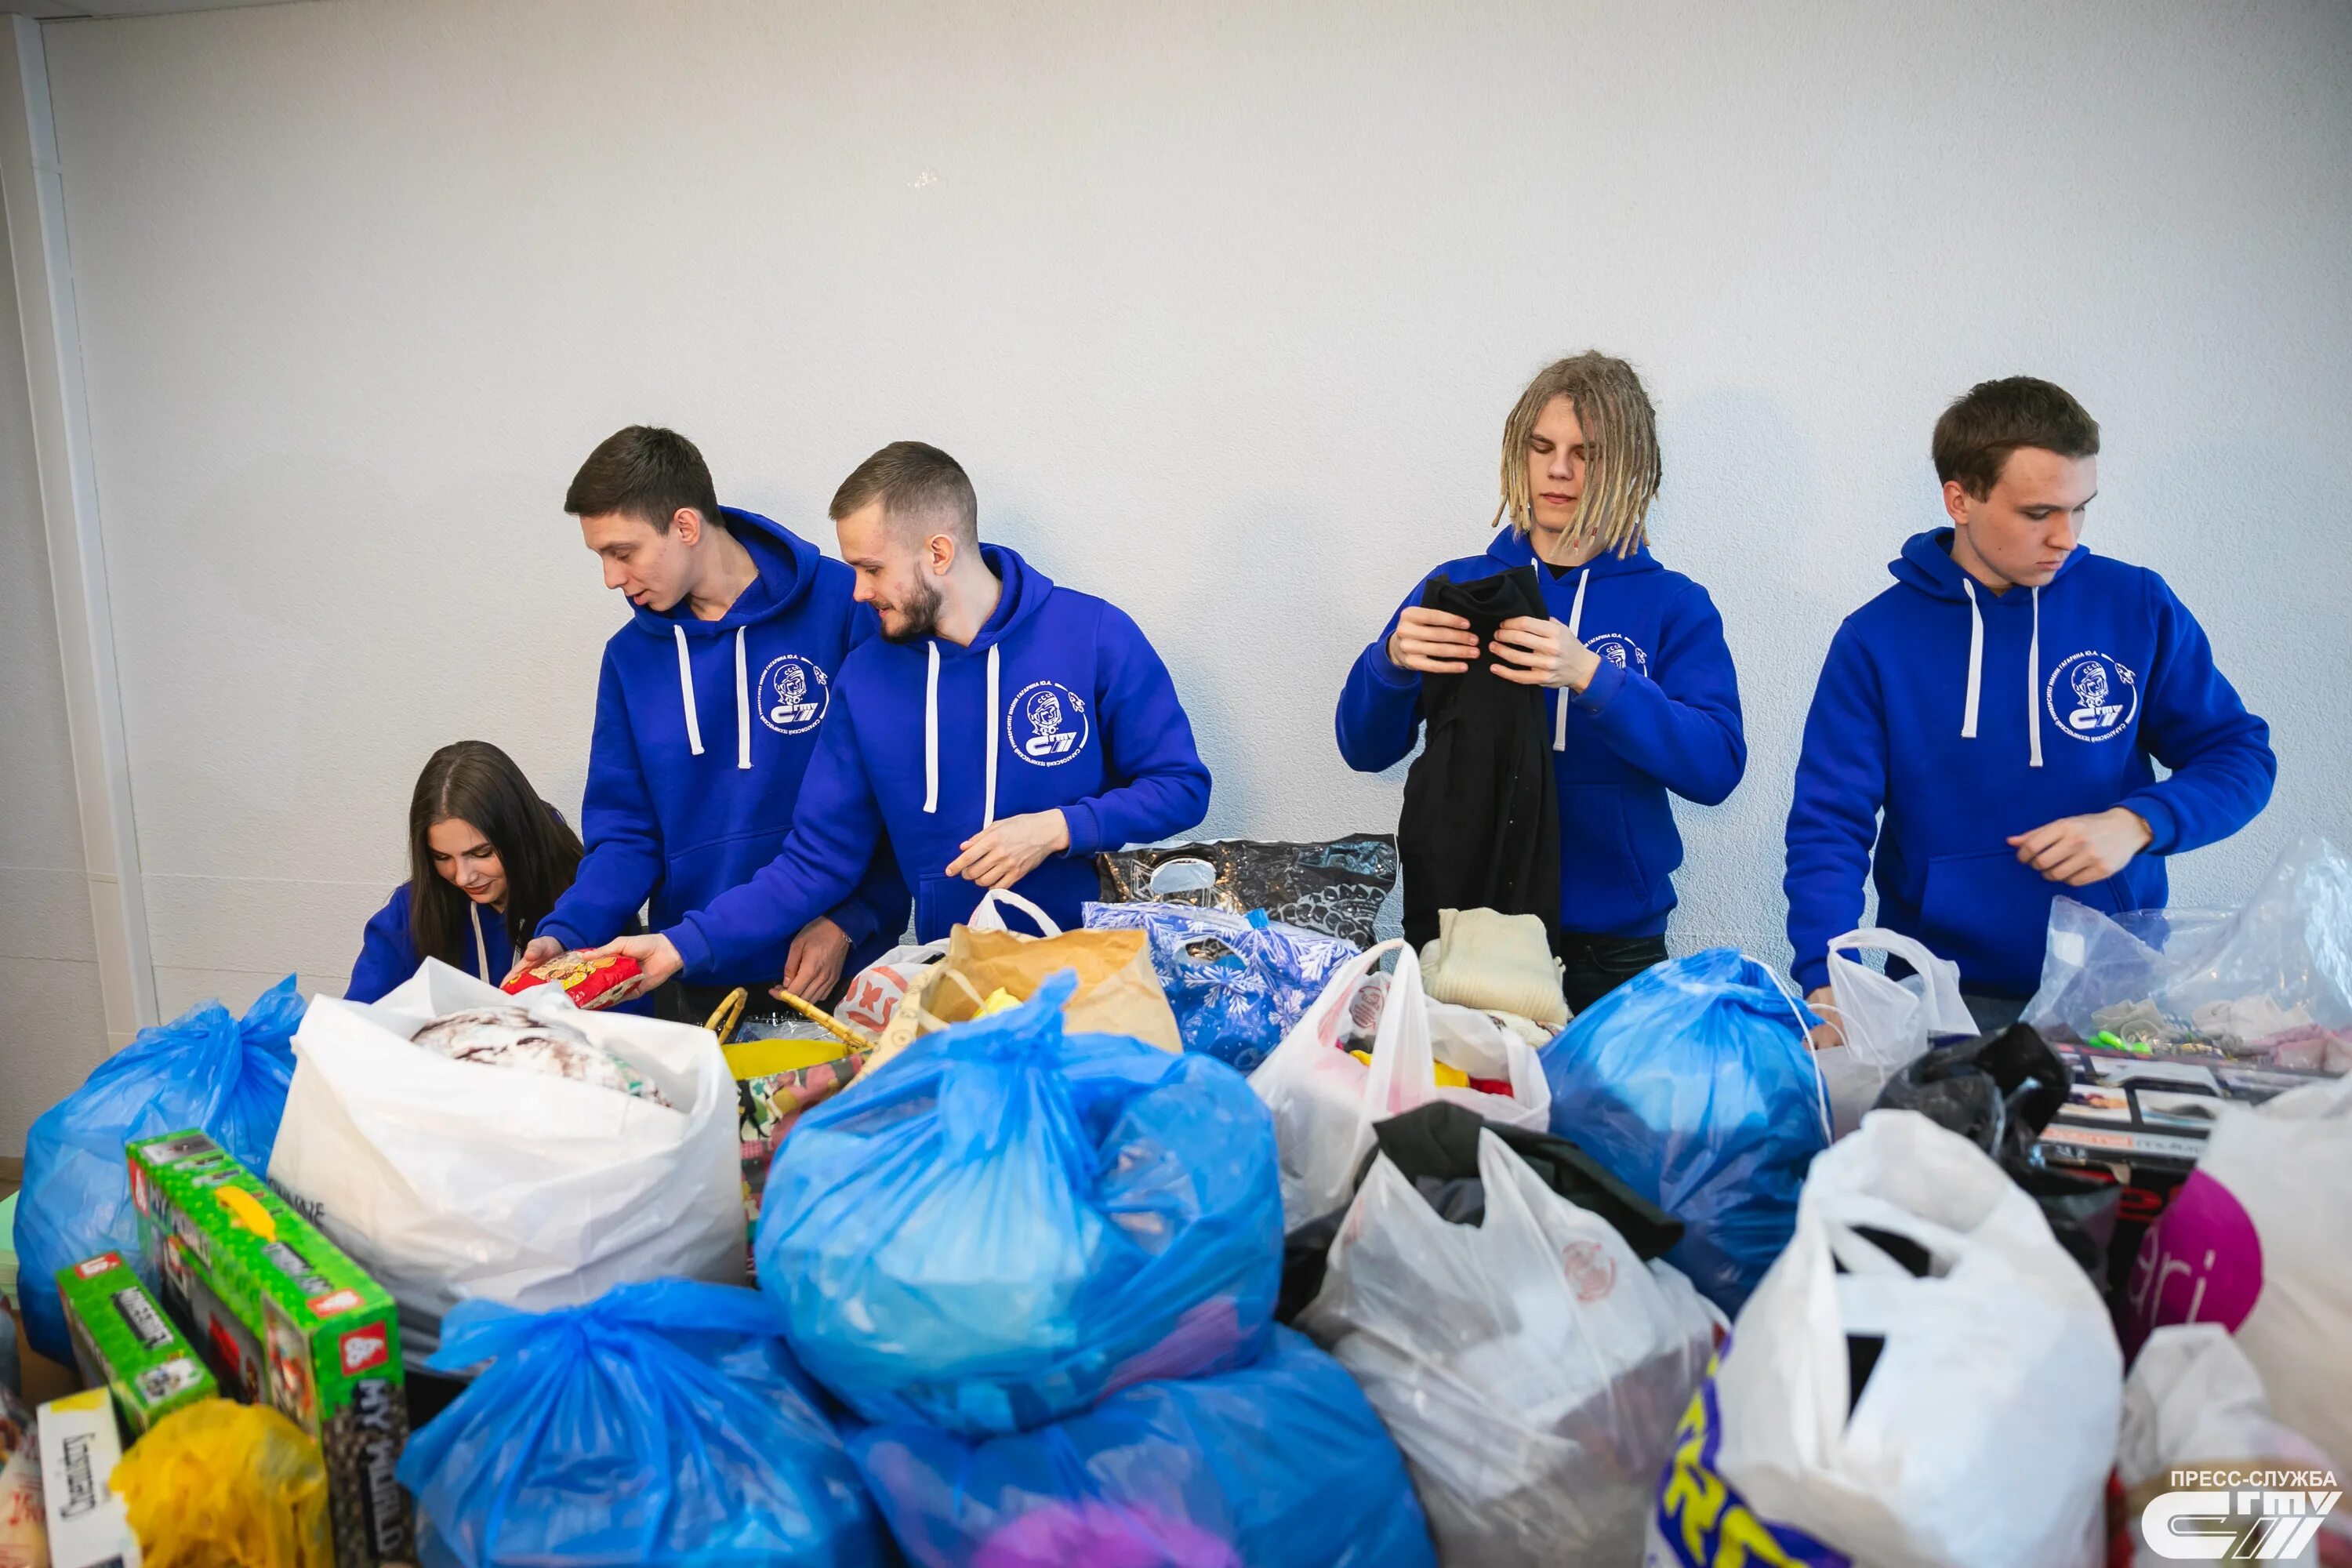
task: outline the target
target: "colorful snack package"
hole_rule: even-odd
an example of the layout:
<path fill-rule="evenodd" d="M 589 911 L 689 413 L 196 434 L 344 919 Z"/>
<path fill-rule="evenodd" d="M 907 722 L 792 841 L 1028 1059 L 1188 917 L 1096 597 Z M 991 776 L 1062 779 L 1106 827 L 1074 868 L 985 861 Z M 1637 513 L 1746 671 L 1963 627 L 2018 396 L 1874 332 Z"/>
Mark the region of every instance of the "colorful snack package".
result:
<path fill-rule="evenodd" d="M 572 950 L 521 972 L 502 987 L 513 994 L 544 984 L 554 984 L 582 1009 L 601 1010 L 632 1000 L 646 989 L 638 962 L 624 955 L 593 956 L 585 952 Z"/>

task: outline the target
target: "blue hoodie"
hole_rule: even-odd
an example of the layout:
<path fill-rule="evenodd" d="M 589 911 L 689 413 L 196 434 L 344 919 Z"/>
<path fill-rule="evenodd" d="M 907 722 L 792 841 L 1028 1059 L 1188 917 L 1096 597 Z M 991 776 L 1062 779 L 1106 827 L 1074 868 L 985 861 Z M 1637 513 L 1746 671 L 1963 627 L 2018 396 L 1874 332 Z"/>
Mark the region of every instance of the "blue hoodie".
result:
<path fill-rule="evenodd" d="M 366 924 L 362 952 L 354 964 L 345 998 L 359 1003 L 373 1003 L 413 976 L 421 963 L 413 942 L 410 921 L 414 884 L 404 882 L 394 890 L 387 903 Z M 493 985 L 501 984 L 517 957 L 502 915 L 496 909 L 469 902 L 470 921 L 459 929 L 463 947 L 460 968 Z"/>
<path fill-rule="evenodd" d="M 648 898 L 656 931 L 744 881 L 773 858 L 791 827 L 810 761 L 840 718 L 839 681 L 849 652 L 876 635 L 874 614 L 854 602 L 851 570 L 763 516 L 722 508 L 730 534 L 750 552 L 759 574 L 719 621 L 698 620 L 683 603 L 663 615 L 640 606 L 607 643 L 602 669 L 583 818 L 587 851 L 573 883 L 539 930 L 573 948 L 597 946 L 621 933 Z M 773 986 L 799 927 L 821 913 L 839 924 L 853 942 L 844 975 L 866 966 L 905 931 L 908 895 L 887 853 L 863 859 L 837 895 L 768 941 L 735 951 L 725 965 L 699 978 L 716 985 Z"/>
<path fill-rule="evenodd" d="M 1909 934 L 1958 965 L 1969 990 L 2000 996 L 2029 996 L 2039 983 L 2050 904 L 2060 892 L 2105 912 L 2164 907 L 2168 892 L 2164 857 L 2220 840 L 2247 824 L 2267 802 L 2277 770 L 2264 721 L 2250 714 L 2215 664 L 2204 630 L 2156 573 L 2074 549 L 2049 585 L 1990 594 L 1950 557 L 1951 529 L 1914 535 L 1890 567 L 1895 585 L 1847 618 L 1832 640 L 1807 721 L 1787 832 L 1786 889 L 1794 976 L 1808 991 L 1826 983 L 1826 942 L 1861 923 L 1864 868 L 1871 868 L 1880 900 L 1876 923 Z M 2154 840 L 2114 879 L 2066 889 L 2022 864 L 2006 839 L 2062 818 L 2122 805 L 2147 820 Z M 2171 773 L 2157 783 L 2151 758 Z"/>
<path fill-rule="evenodd" d="M 984 891 L 974 882 L 944 875 L 964 842 L 997 818 L 1061 808 L 1071 842 L 1014 887 L 1067 930 L 1081 925 L 1081 903 L 1098 895 L 1094 853 L 1172 837 L 1197 826 L 1205 815 L 1212 784 L 1166 668 L 1133 620 L 1105 600 L 1055 585 L 1009 548 L 982 546 L 982 556 L 1003 584 L 999 604 L 969 647 L 935 638 L 914 645 L 869 640 L 845 662 L 792 835 L 772 865 L 667 930 L 691 979 L 727 968 L 843 895 L 883 838 L 915 881 L 918 939 L 936 941 L 970 916 Z"/>
<path fill-rule="evenodd" d="M 1546 691 L 1559 803 L 1563 931 L 1624 937 L 1659 935 L 1677 900 L 1670 879 L 1684 857 L 1667 792 L 1708 806 L 1725 800 L 1742 777 L 1747 756 L 1736 675 L 1717 610 L 1703 587 L 1658 563 L 1644 544 L 1626 558 L 1606 553 L 1559 577 L 1539 563 L 1537 574 L 1550 613 L 1603 660 L 1585 692 Z M 1383 771 L 1410 754 L 1421 729 L 1421 677 L 1391 662 L 1386 650 L 1402 608 L 1421 602 L 1419 584 L 1352 667 L 1335 716 L 1339 750 L 1350 767 L 1362 772 Z M 1445 563 L 1427 574 L 1465 583 L 1536 562 L 1528 539 L 1507 526 L 1497 532 L 1485 554 Z"/>

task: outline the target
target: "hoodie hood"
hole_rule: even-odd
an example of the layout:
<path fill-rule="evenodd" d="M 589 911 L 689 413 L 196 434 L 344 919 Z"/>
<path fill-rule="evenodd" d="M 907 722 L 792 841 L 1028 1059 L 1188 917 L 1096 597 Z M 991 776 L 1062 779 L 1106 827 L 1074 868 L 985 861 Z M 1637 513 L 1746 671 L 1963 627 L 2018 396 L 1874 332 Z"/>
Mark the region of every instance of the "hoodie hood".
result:
<path fill-rule="evenodd" d="M 1598 579 L 1664 571 L 1664 567 L 1654 558 L 1644 542 L 1630 554 L 1622 557 L 1611 551 L 1604 551 L 1591 561 L 1570 570 Z M 1514 526 L 1506 526 L 1498 530 L 1487 549 L 1486 555 L 1511 567 L 1542 563 L 1535 554 L 1529 536 L 1520 533 Z"/>
<path fill-rule="evenodd" d="M 2038 719 L 2042 600 L 2044 593 L 2054 590 L 2089 552 L 2079 545 L 2068 553 L 2049 584 L 1997 595 L 1974 581 L 1951 555 L 1954 530 L 1948 527 L 1917 533 L 1907 541 L 1900 556 L 1889 563 L 1889 571 L 1898 583 L 1939 602 L 1965 604 L 1971 621 L 1959 737 L 1971 742 L 1977 738 L 1983 699 L 1984 616 L 1987 606 L 2023 604 L 2031 615 L 2023 698 L 2029 749 L 2028 766 L 2040 769 L 2044 763 L 2042 731 Z"/>
<path fill-rule="evenodd" d="M 751 555 L 758 573 L 720 618 L 708 622 L 694 616 L 683 599 L 665 613 L 633 605 L 633 628 L 675 645 L 682 710 L 691 755 L 704 754 L 701 718 L 694 689 L 692 656 L 695 646 L 724 638 L 732 638 L 735 729 L 739 771 L 752 771 L 752 713 L 748 637 L 751 627 L 794 613 L 806 599 L 824 557 L 818 549 L 762 515 L 722 506 L 721 512 L 730 532 Z"/>
<path fill-rule="evenodd" d="M 942 667 L 950 660 L 972 658 L 985 658 L 985 713 L 992 715 L 998 710 L 1002 690 L 1002 643 L 1037 613 L 1054 594 L 1054 584 L 1008 547 L 982 545 L 982 557 L 1000 582 L 999 602 L 969 646 L 959 646 L 935 636 L 928 640 L 924 709 L 925 780 L 924 814 L 936 816 L 940 808 L 940 732 L 939 691 Z M 985 746 L 982 830 L 995 821 L 998 787 L 998 748 L 992 743 Z"/>

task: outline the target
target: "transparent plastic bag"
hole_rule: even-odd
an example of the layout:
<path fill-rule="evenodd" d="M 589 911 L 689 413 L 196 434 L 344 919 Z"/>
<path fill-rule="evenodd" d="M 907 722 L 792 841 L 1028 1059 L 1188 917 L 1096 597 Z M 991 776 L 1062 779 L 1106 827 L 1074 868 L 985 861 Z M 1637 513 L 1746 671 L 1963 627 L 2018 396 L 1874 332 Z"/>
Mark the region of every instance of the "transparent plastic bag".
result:
<path fill-rule="evenodd" d="M 2086 1041 L 2104 1030 L 2137 1044 L 2179 1046 L 2201 1043 L 2232 1055 L 2280 1060 L 2282 1050 L 2299 1053 L 2279 1064 L 2341 1072 L 2352 1068 L 2352 864 L 2323 837 L 2304 837 L 2279 858 L 2245 906 L 2231 913 L 2151 910 L 2108 917 L 2062 896 L 2053 904 L 2041 982 L 2021 1019 L 2053 1038 Z"/>
<path fill-rule="evenodd" d="M 1322 1290 L 1298 1321 L 1355 1376 L 1404 1454 L 1446 1568 L 1549 1568 L 1560 1563 L 1633 1563 L 1678 1419 L 1705 1372 L 1720 1319 L 1675 1268 L 1645 1263 L 1608 1222 L 1552 1193 L 1492 1130 L 1479 1133 L 1478 1171 L 1486 1205 L 1478 1225 L 1443 1219 L 1385 1154 L 1374 1163 L 1332 1247 Z"/>
<path fill-rule="evenodd" d="M 136 1139 L 201 1127 L 249 1170 L 264 1171 L 272 1154 L 294 1068 L 289 1041 L 307 1005 L 291 974 L 258 998 L 239 1021 L 216 1001 L 203 1003 L 166 1026 L 142 1030 L 129 1045 L 101 1064 L 80 1088 L 39 1117 L 29 1131 L 15 1231 L 25 1332 L 35 1349 L 54 1362 L 69 1363 L 73 1354 L 54 1281 L 57 1270 L 111 1249 L 142 1268 L 139 1224 L 131 1198 L 123 1146 Z"/>
<path fill-rule="evenodd" d="M 873 1426 L 849 1439 L 859 1469 L 910 1563 L 927 1568 L 1435 1568 L 1425 1522 L 1394 1445 L 1347 1372 L 1297 1333 L 1277 1329 L 1268 1352 L 1250 1366 L 1209 1376 L 1144 1384 L 1118 1392 L 1086 1411 L 1035 1430 L 972 1441 L 916 1424 Z"/>
<path fill-rule="evenodd" d="M 736 1568 L 877 1568 L 896 1560 L 839 1439 L 791 1363 L 773 1304 L 744 1288 L 670 1279 L 618 1287 L 592 1303 L 536 1315 L 476 1300 L 450 1312 L 433 1366 L 451 1373 L 488 1358 L 489 1364 L 452 1406 L 412 1437 L 396 1472 L 424 1515 L 420 1556 L 426 1568 L 481 1568 L 524 1562 L 542 1568 L 629 1563 L 666 1568 L 725 1563 Z"/>
<path fill-rule="evenodd" d="M 147 1568 L 329 1568 L 332 1563 L 326 1468 L 318 1445 L 286 1415 L 269 1407 L 210 1398 L 168 1415 L 128 1450 L 112 1472 L 112 1489 L 122 1496 Z"/>
<path fill-rule="evenodd" d="M 1102 902 L 1168 901 L 1196 904 L 1238 916 L 1261 909 L 1273 920 L 1343 938 L 1360 948 L 1373 944 L 1379 911 L 1398 882 L 1398 853 L 1392 835 L 1363 835 L 1325 842 L 1297 843 L 1227 840 L 1100 853 L 1096 857 Z"/>
<path fill-rule="evenodd" d="M 1063 1011 L 1076 977 L 1061 971 L 1025 1005 L 928 1035 L 801 1119 L 768 1176 L 756 1244 L 761 1285 L 782 1305 L 793 1346 L 807 1369 L 867 1420 L 919 1420 L 964 1432 L 1013 1431 L 1066 1415 L 1131 1382 L 1241 1366 L 1263 1349 L 1278 1290 L 1282 1231 L 1272 1121 L 1243 1080 L 1223 1064 L 1113 1036 L 1064 1034 Z"/>
<path fill-rule="evenodd" d="M 1219 910 L 1173 903 L 1087 903 L 1083 910 L 1087 930 L 1141 930 L 1150 938 L 1151 960 L 1176 1018 L 1185 1050 L 1204 1053 L 1246 1074 L 1259 1065 L 1358 949 L 1344 939 L 1269 921 L 1261 910 L 1241 917 Z"/>

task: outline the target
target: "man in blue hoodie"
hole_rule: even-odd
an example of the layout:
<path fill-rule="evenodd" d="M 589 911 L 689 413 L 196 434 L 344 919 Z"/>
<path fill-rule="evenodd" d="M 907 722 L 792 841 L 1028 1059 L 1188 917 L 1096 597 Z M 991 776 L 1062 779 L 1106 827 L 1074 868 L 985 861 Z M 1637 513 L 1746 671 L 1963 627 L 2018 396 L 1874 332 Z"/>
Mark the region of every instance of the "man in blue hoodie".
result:
<path fill-rule="evenodd" d="M 2277 769 L 2266 730 L 2217 668 L 2204 630 L 2156 572 L 2094 555 L 2078 543 L 2096 483 L 2097 425 L 2070 395 L 2046 381 L 2017 377 L 1978 384 L 1938 419 L 1931 449 L 1952 527 L 1913 536 L 1890 568 L 1896 583 L 1845 620 L 1832 641 L 1806 724 L 1787 833 L 1788 925 L 1797 981 L 1826 1004 L 1826 943 L 1861 922 L 1865 868 L 1879 892 L 1878 924 L 1909 934 L 1958 964 L 1979 1026 L 2011 1022 L 2038 984 L 2050 904 L 2061 892 L 2104 912 L 2164 907 L 2167 857 L 2227 837 L 2267 803 Z"/>
<path fill-rule="evenodd" d="M 728 970 L 844 898 L 884 840 L 914 885 L 918 939 L 934 941 L 971 916 L 987 889 L 1012 889 L 1070 930 L 1098 887 L 1094 853 L 1182 834 L 1204 817 L 1212 784 L 1166 668 L 1131 618 L 1103 600 L 1054 584 L 1011 550 L 979 542 L 975 493 L 962 468 L 942 450 L 902 441 L 879 450 L 845 481 L 830 507 L 859 601 L 878 614 L 882 637 L 856 649 L 833 682 L 833 706 L 782 852 L 748 881 L 651 934 L 611 944 L 640 960 L 656 984 L 682 970 L 689 981 Z"/>
<path fill-rule="evenodd" d="M 633 616 L 605 645 L 583 816 L 587 849 L 572 887 L 541 924 L 523 963 L 607 942 L 628 928 L 648 898 L 656 929 L 749 879 L 785 839 L 820 738 L 840 725 L 837 684 L 849 653 L 877 631 L 875 616 L 856 603 L 849 568 L 763 516 L 719 506 L 709 469 L 692 442 L 667 429 L 630 426 L 603 442 L 580 468 L 563 503 L 603 563 L 605 585 L 627 595 Z M 896 942 L 906 927 L 908 895 L 887 855 L 867 854 L 836 896 L 762 942 L 743 944 L 698 978 L 715 987 L 783 988 L 819 1001 Z"/>

